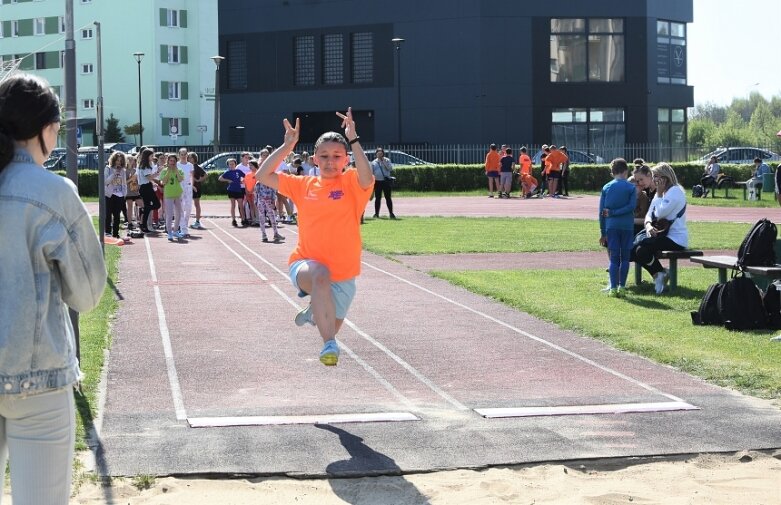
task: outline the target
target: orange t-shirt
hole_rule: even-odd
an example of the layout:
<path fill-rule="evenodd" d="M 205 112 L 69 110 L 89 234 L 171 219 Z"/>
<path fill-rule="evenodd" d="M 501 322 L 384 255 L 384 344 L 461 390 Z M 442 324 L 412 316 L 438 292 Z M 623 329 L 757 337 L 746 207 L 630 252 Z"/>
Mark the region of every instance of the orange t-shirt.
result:
<path fill-rule="evenodd" d="M 254 190 L 256 183 L 256 178 L 254 173 L 251 171 L 244 176 L 244 180 L 245 190 L 247 194 L 252 194 Z"/>
<path fill-rule="evenodd" d="M 487 154 L 485 160 L 485 171 L 488 172 L 499 171 L 500 167 L 500 156 L 498 152 L 491 149 Z"/>
<path fill-rule="evenodd" d="M 520 174 L 531 174 L 532 159 L 527 154 L 521 154 L 519 157 L 519 163 L 521 167 Z"/>
<path fill-rule="evenodd" d="M 561 170 L 561 164 L 562 164 L 568 161 L 568 157 L 560 151 L 556 150 L 552 150 L 550 154 L 546 157 L 545 162 L 546 167 L 548 172 Z"/>
<path fill-rule="evenodd" d="M 324 179 L 314 176 L 298 176 L 282 173 L 278 174 L 278 190 L 290 198 L 298 209 L 298 243 L 289 258 L 289 265 L 297 260 L 305 259 L 318 261 L 328 267 L 333 283 L 351 279 L 359 275 L 361 252 L 360 218 L 373 191 L 373 184 L 365 189 L 361 188 L 356 168 L 350 168 L 335 179 Z"/>

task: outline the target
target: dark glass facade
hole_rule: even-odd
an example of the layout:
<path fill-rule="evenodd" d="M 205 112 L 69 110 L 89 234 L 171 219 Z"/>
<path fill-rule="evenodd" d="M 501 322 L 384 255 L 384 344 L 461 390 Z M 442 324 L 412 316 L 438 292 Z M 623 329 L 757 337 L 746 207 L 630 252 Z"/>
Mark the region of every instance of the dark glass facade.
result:
<path fill-rule="evenodd" d="M 588 148 L 607 145 L 653 143 L 676 145 L 685 141 L 686 108 L 693 106 L 693 90 L 686 82 L 687 39 L 686 24 L 692 21 L 692 0 L 595 0 L 588 2 L 552 0 L 543 3 L 520 0 L 469 1 L 457 0 L 397 1 L 391 4 L 350 0 L 221 0 L 219 6 L 220 53 L 227 56 L 227 72 L 222 73 L 222 131 L 241 125 L 249 142 L 276 144 L 281 137 L 281 118 L 299 114 L 307 123 L 302 141 L 310 143 L 318 132 L 340 128 L 334 112 L 351 106 L 362 113 L 358 131 L 367 141 L 442 144 L 465 143 L 564 143 Z M 236 19 L 252 19 L 245 30 L 236 30 Z M 405 39 L 397 53 L 391 40 L 396 37 Z M 403 129 L 398 139 L 399 112 Z"/>

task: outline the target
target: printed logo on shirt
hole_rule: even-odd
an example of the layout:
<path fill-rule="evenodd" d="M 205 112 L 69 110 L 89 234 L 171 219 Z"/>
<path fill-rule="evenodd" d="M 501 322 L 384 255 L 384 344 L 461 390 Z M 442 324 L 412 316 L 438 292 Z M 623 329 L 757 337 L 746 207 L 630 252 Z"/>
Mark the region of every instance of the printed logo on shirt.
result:
<path fill-rule="evenodd" d="M 334 191 L 330 191 L 328 198 L 330 199 L 337 200 L 341 199 L 344 195 L 344 192 L 341 190 L 332 190 Z"/>

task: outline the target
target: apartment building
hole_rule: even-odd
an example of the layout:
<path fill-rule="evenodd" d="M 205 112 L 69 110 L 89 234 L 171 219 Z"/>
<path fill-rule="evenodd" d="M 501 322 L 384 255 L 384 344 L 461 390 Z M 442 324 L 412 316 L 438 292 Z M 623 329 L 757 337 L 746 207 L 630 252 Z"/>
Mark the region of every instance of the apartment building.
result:
<path fill-rule="evenodd" d="M 144 144 L 172 144 L 171 132 L 176 132 L 176 142 L 183 144 L 209 144 L 213 139 L 215 66 L 211 57 L 217 54 L 217 2 L 213 0 L 73 0 L 77 77 L 76 83 L 77 107 L 82 145 L 94 144 L 98 67 L 96 22 L 100 22 L 101 34 L 104 116 L 114 115 L 119 121 L 120 128 L 138 123 L 140 97 Z M 0 4 L 0 59 L 23 58 L 19 69 L 44 77 L 64 99 L 65 0 L 3 0 Z M 133 53 L 144 53 L 139 64 Z M 138 137 L 128 136 L 130 142 L 139 141 Z"/>

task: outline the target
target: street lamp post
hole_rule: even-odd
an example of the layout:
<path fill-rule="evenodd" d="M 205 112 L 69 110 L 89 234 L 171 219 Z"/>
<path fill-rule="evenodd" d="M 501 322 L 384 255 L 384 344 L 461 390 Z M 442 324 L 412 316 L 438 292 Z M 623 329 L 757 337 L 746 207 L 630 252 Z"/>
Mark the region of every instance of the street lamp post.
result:
<path fill-rule="evenodd" d="M 401 46 L 405 39 L 396 37 L 391 40 L 393 43 L 396 50 L 396 62 L 397 84 L 397 140 L 398 144 L 402 144 L 402 117 L 401 94 L 401 78 L 400 55 Z"/>
<path fill-rule="evenodd" d="M 219 68 L 221 63 L 225 58 L 219 55 L 211 57 L 216 66 L 215 75 L 215 88 L 214 131 L 214 153 L 215 155 L 219 153 L 220 136 L 220 89 Z"/>
<path fill-rule="evenodd" d="M 140 64 L 145 54 L 141 52 L 134 52 L 133 55 L 137 62 L 138 88 L 138 98 L 139 120 L 139 145 L 142 146 L 144 145 L 143 140 L 143 133 L 142 110 L 141 83 Z"/>

